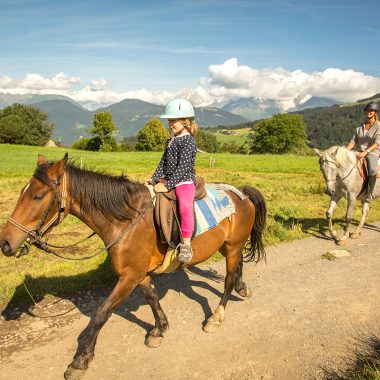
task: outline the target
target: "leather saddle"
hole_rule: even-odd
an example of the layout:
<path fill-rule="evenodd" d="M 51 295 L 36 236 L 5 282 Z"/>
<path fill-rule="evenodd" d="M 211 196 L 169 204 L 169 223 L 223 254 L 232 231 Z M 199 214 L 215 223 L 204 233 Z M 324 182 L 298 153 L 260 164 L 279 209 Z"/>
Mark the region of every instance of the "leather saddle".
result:
<path fill-rule="evenodd" d="M 166 193 L 157 193 L 156 198 L 155 211 L 154 209 L 155 220 L 160 232 L 161 241 L 168 244 L 171 248 L 176 248 L 181 241 L 179 221 L 180 217 L 177 210 L 177 199 L 174 189 Z M 195 201 L 205 197 L 207 193 L 204 180 L 202 177 L 196 176 L 196 182 Z"/>
<path fill-rule="evenodd" d="M 365 160 L 359 160 L 357 164 L 357 167 L 360 174 L 364 181 L 365 180 L 366 180 L 368 176 L 368 172 L 367 161 Z M 380 166 L 378 162 L 377 169 L 377 173 L 376 178 L 380 178 Z"/>

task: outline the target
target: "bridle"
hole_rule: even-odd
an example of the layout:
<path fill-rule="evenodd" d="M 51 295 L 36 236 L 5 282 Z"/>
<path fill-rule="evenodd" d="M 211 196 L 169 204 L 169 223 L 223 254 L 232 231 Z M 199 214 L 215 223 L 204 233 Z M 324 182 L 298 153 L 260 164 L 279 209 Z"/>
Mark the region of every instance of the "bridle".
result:
<path fill-rule="evenodd" d="M 351 175 L 352 171 L 357 167 L 357 164 L 356 164 L 352 166 L 352 167 L 349 171 L 347 175 L 346 174 L 343 178 L 339 178 L 331 179 L 326 178 L 324 179 L 328 182 L 333 182 L 336 184 L 342 182 Z M 328 162 L 333 164 L 338 168 L 342 167 L 342 166 L 333 160 L 328 158 L 322 158 L 321 156 L 320 161 L 324 162 Z"/>
<path fill-rule="evenodd" d="M 34 245 L 48 253 L 51 253 L 58 257 L 69 260 L 86 260 L 97 256 L 103 252 L 108 250 L 117 243 L 135 226 L 139 219 L 144 217 L 149 208 L 153 207 L 155 196 L 139 214 L 137 218 L 132 221 L 130 225 L 105 247 L 100 249 L 95 253 L 90 256 L 79 258 L 71 258 L 60 255 L 50 249 L 51 248 L 69 248 L 81 243 L 97 234 L 93 232 L 85 238 L 75 243 L 65 246 L 60 246 L 54 245 L 42 240 L 42 238 L 47 231 L 54 226 L 59 225 L 65 217 L 65 213 L 67 198 L 67 183 L 65 171 L 62 176 L 62 190 L 60 194 L 61 177 L 59 176 L 54 180 L 34 177 L 41 181 L 50 187 L 54 184 L 54 191 L 47 208 L 44 212 L 40 220 L 35 228 L 28 228 L 11 217 L 7 220 L 16 227 L 27 234 L 25 241 L 27 245 Z M 58 198 L 57 211 L 51 219 L 45 224 L 46 220 L 54 205 L 56 198 Z M 15 257 L 19 257 L 28 253 L 29 248 L 25 245 L 22 252 Z"/>
<path fill-rule="evenodd" d="M 53 180 L 49 178 L 48 180 L 37 178 L 50 187 L 54 186 L 54 191 L 49 203 L 40 220 L 35 228 L 28 228 L 11 217 L 8 218 L 8 222 L 27 234 L 27 238 L 25 240 L 30 244 L 40 243 L 45 244 L 41 240 L 43 236 L 53 225 L 57 225 L 61 223 L 65 216 L 65 212 L 67 197 L 67 187 L 66 174 L 63 172 L 62 179 L 62 191 L 60 192 L 61 177 L 58 176 Z M 48 216 L 52 209 L 57 198 L 58 201 L 57 210 L 53 217 L 45 224 Z"/>

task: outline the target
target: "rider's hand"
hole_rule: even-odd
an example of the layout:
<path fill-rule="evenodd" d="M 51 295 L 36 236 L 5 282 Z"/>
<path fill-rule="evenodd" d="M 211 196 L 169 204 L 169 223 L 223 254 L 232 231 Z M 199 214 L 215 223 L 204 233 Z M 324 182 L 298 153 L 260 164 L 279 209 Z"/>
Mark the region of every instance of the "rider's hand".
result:
<path fill-rule="evenodd" d="M 155 185 L 154 186 L 154 191 L 157 193 L 164 192 L 168 192 L 168 190 L 166 186 L 162 183 L 161 184 L 160 182 Z"/>
<path fill-rule="evenodd" d="M 151 178 L 146 180 L 145 179 L 144 184 L 145 186 L 149 185 L 153 185 L 153 182 Z"/>
<path fill-rule="evenodd" d="M 361 152 L 357 153 L 357 159 L 359 160 L 366 156 L 368 154 L 365 150 L 364 152 Z"/>

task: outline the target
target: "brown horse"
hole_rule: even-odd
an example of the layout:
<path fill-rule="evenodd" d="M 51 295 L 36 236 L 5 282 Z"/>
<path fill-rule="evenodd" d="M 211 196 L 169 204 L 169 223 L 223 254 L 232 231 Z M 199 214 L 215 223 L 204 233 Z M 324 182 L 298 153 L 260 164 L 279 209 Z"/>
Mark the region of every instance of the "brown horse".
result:
<path fill-rule="evenodd" d="M 22 190 L 14 211 L 0 234 L 0 248 L 6 256 L 18 255 L 24 240 L 43 248 L 42 236 L 46 234 L 69 214 L 76 216 L 94 231 L 104 242 L 109 254 L 113 269 L 119 279 L 113 291 L 92 317 L 86 329 L 82 332 L 74 358 L 65 373 L 65 379 L 77 379 L 82 377 L 94 356 L 94 350 L 99 332 L 112 313 L 131 293 L 138 284 L 141 288 L 154 314 L 155 327 L 150 331 L 145 343 L 148 347 L 159 347 L 168 326 L 168 321 L 160 305 L 158 295 L 151 278 L 151 274 L 162 262 L 168 247 L 162 242 L 155 226 L 151 194 L 142 183 L 134 182 L 123 176 L 112 176 L 81 169 L 69 162 L 67 153 L 63 159 L 53 163 L 40 154 L 34 175 Z M 243 261 L 258 261 L 266 256 L 262 240 L 266 217 L 266 207 L 264 199 L 259 191 L 249 186 L 244 186 L 239 189 L 246 196 L 243 200 L 233 192 L 228 192 L 235 206 L 236 213 L 220 222 L 217 226 L 193 239 L 193 259 L 181 267 L 200 263 L 219 250 L 226 259 L 226 272 L 224 293 L 218 306 L 203 328 L 205 332 L 214 332 L 223 320 L 226 305 L 233 289 L 242 297 L 248 297 L 252 294 L 242 278 Z"/>

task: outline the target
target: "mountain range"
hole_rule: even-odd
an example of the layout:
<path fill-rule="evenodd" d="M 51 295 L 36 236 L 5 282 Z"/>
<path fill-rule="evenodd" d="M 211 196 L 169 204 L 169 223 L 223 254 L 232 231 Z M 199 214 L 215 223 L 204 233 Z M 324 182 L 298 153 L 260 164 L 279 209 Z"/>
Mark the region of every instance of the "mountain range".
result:
<path fill-rule="evenodd" d="M 159 117 L 164 111 L 164 106 L 150 103 L 136 99 L 126 99 L 114 104 L 94 110 L 89 110 L 79 103 L 68 97 L 60 95 L 36 95 L 32 94 L 18 95 L 0 93 L 0 109 L 15 103 L 31 105 L 49 114 L 49 119 L 55 126 L 52 137 L 64 144 L 70 145 L 79 138 L 88 136 L 88 129 L 92 127 L 93 118 L 96 112 L 110 111 L 114 122 L 119 130 L 118 138 L 133 136 L 153 117 Z M 333 100 L 325 98 L 311 98 L 306 101 L 302 99 L 296 99 L 291 103 L 294 107 L 289 110 L 289 105 L 272 99 L 241 98 L 233 101 L 225 101 L 202 107 L 195 107 L 195 117 L 197 124 L 201 127 L 209 127 L 237 125 L 272 116 L 273 114 L 282 113 L 286 110 L 291 111 L 301 110 L 311 107 L 318 107 L 336 104 Z"/>

